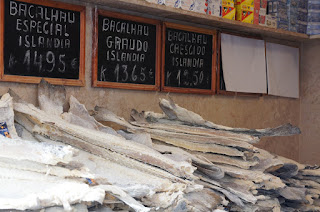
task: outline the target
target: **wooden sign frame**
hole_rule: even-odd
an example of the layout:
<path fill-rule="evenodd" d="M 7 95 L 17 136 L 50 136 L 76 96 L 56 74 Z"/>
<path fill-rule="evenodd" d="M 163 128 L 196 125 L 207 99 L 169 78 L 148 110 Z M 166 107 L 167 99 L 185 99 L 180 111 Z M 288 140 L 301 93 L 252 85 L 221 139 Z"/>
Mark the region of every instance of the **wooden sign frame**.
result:
<path fill-rule="evenodd" d="M 7 0 L 1 0 L 0 6 L 1 10 L 0 15 L 1 13 L 0 22 L 0 56 L 1 54 L 0 61 L 0 81 L 27 83 L 36 84 L 40 83 L 41 79 L 45 79 L 47 81 L 52 84 L 60 85 L 81 86 L 85 85 L 85 34 L 86 21 L 85 23 L 86 16 L 85 14 L 86 10 L 85 6 L 76 5 L 48 0 L 45 1 L 41 0 L 18 0 L 22 2 L 34 4 L 61 9 L 64 9 L 73 11 L 80 12 L 80 43 L 79 66 L 79 79 L 65 79 L 45 77 L 25 76 L 14 75 L 10 75 L 4 74 L 4 30 L 4 26 L 5 22 L 4 18 L 4 2 Z"/>
<path fill-rule="evenodd" d="M 161 91 L 168 92 L 184 93 L 203 94 L 215 94 L 216 90 L 216 69 L 217 47 L 217 31 L 215 30 L 201 28 L 189 26 L 178 24 L 168 22 L 164 22 L 163 24 L 162 31 L 162 57 L 161 78 Z M 166 30 L 167 28 L 171 28 L 181 30 L 205 34 L 212 35 L 213 40 L 212 41 L 212 59 L 211 80 L 211 89 L 185 88 L 173 87 L 169 86 L 165 86 L 165 48 Z"/>
<path fill-rule="evenodd" d="M 92 50 L 93 48 L 92 59 L 92 86 L 94 87 L 115 88 L 136 90 L 140 90 L 159 91 L 160 89 L 160 72 L 161 40 L 161 21 L 156 20 L 152 19 L 135 16 L 123 14 L 122 13 L 112 12 L 104 10 L 94 10 L 93 15 L 94 13 L 93 27 L 94 25 L 93 36 L 93 45 Z M 151 24 L 156 26 L 156 50 L 155 55 L 156 53 L 155 76 L 155 84 L 153 85 L 140 84 L 130 83 L 112 82 L 98 81 L 97 74 L 98 76 L 98 19 L 99 15 L 107 17 L 138 22 L 140 23 Z"/>
<path fill-rule="evenodd" d="M 217 94 L 219 95 L 234 96 L 253 97 L 258 97 L 268 95 L 265 93 L 256 93 L 238 92 L 222 90 L 220 88 L 220 73 L 221 65 L 222 65 L 220 61 L 221 61 L 221 33 L 237 36 L 254 39 L 260 40 L 264 40 L 261 36 L 246 35 L 238 33 L 231 32 L 219 31 L 218 34 L 218 44 L 217 49 L 218 47 L 217 66 L 217 76 L 216 80 L 217 88 Z"/>

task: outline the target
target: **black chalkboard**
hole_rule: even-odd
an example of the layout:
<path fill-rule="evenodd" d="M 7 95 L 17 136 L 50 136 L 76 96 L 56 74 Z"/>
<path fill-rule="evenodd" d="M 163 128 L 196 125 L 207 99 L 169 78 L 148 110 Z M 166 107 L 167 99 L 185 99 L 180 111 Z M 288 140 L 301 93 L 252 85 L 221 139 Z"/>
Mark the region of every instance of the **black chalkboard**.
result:
<path fill-rule="evenodd" d="M 93 84 L 97 86 L 134 89 L 149 89 L 153 90 L 157 89 L 159 62 L 157 58 L 160 56 L 158 48 L 160 44 L 158 42 L 160 33 L 159 28 L 160 24 L 158 21 L 137 17 L 128 16 L 123 14 L 114 13 L 103 11 L 99 11 L 97 15 L 97 24 L 96 28 L 97 32 L 96 38 L 97 38 L 94 49 L 96 49 L 96 64 L 94 64 L 94 72 L 95 72 Z"/>
<path fill-rule="evenodd" d="M 169 23 L 165 23 L 164 31 L 163 56 L 163 61 L 164 65 L 163 70 L 163 79 L 162 86 L 164 91 L 169 91 L 201 93 L 210 93 L 214 90 L 215 80 L 215 57 L 215 32 L 210 30 L 202 29 Z"/>
<path fill-rule="evenodd" d="M 4 76 L 8 75 L 45 78 L 80 80 L 80 71 L 82 63 L 81 52 L 85 50 L 82 42 L 85 38 L 81 36 L 81 21 L 85 8 L 79 6 L 47 1 L 34 1 L 24 0 L 20 1 L 12 0 L 4 0 L 4 7 L 3 54 Z"/>

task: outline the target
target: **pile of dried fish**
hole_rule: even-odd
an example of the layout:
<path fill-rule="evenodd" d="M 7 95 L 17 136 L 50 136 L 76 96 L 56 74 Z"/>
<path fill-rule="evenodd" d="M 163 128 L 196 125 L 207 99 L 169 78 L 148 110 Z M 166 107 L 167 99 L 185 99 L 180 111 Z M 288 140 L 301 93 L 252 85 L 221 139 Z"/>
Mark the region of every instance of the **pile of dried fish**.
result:
<path fill-rule="evenodd" d="M 131 111 L 132 120 L 128 122 L 105 108 L 97 107 L 90 115 L 86 108 L 72 95 L 67 103 L 65 88 L 58 86 L 52 86 L 42 80 L 38 92 L 39 108 L 25 102 L 12 91 L 2 97 L 0 104 L 10 115 L 5 119 L 10 124 L 15 119 L 15 127 L 12 123 L 9 130 L 13 130 L 17 135 L 11 139 L 0 136 L 0 177 L 7 180 L 2 183 L 7 193 L 0 196 L 0 209 L 37 209 L 58 206 L 68 210 L 85 211 L 89 210 L 124 211 L 272 211 L 320 210 L 320 169 L 316 166 L 310 167 L 269 153 L 252 145 L 264 136 L 286 136 L 300 133 L 299 129 L 288 124 L 276 128 L 254 130 L 224 127 L 205 120 L 199 115 L 178 106 L 171 100 L 162 99 L 159 104 L 164 113 Z M 112 122 L 124 126 L 124 130 L 116 131 L 101 123 Z M 18 198 L 19 204 L 13 201 Z"/>
<path fill-rule="evenodd" d="M 95 107 L 94 117 L 99 121 L 111 121 L 125 127 L 128 134 L 132 133 L 134 135 L 146 133 L 152 137 L 152 147 L 163 154 L 180 161 L 190 161 L 197 169 L 194 173 L 197 178 L 195 182 L 217 193 L 223 201 L 217 203 L 216 208 L 222 208 L 228 211 L 301 211 L 320 210 L 319 204 L 320 184 L 319 167 L 307 167 L 294 161 L 278 156 L 273 155 L 268 152 L 253 146 L 252 144 L 259 142 L 260 138 L 266 136 L 288 136 L 300 133 L 300 129 L 289 124 L 274 128 L 253 130 L 237 128 L 231 128 L 214 124 L 205 120 L 200 116 L 177 105 L 171 100 L 161 99 L 159 104 L 164 113 L 144 112 L 139 113 L 133 109 L 131 115 L 132 120 L 128 122 L 104 108 Z"/>

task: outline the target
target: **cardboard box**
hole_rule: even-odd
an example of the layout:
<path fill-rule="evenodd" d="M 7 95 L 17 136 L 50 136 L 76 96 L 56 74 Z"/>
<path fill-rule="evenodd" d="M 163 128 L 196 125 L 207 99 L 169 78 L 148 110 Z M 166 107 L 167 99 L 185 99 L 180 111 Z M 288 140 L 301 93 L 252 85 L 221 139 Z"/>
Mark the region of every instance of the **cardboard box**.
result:
<path fill-rule="evenodd" d="M 265 26 L 266 24 L 267 7 L 267 0 L 260 0 L 260 4 L 259 19 L 259 25 Z"/>
<path fill-rule="evenodd" d="M 222 13 L 222 17 L 230 20 L 235 20 L 235 15 L 236 11 L 234 5 L 235 7 L 234 2 L 234 0 L 222 0 L 222 9 L 221 7 Z"/>
<path fill-rule="evenodd" d="M 235 8 L 236 6 L 236 20 L 247 23 L 251 23 L 252 25 L 254 18 L 254 0 L 237 0 L 236 3 Z"/>
<path fill-rule="evenodd" d="M 222 4 L 222 0 L 207 0 L 208 5 L 208 9 L 207 14 L 215 16 L 220 17 L 222 16 L 221 11 Z"/>
<path fill-rule="evenodd" d="M 260 8 L 260 0 L 254 0 L 254 17 L 253 24 L 259 25 Z"/>
<path fill-rule="evenodd" d="M 277 21 L 276 17 L 275 17 L 271 15 L 266 15 L 266 21 L 265 26 L 272 28 L 277 28 Z"/>
<path fill-rule="evenodd" d="M 289 30 L 289 25 L 290 21 L 289 16 L 290 12 L 289 8 L 290 2 L 292 0 L 268 0 L 267 10 L 267 14 L 268 16 L 266 19 L 266 25 L 273 28 L 276 26 L 277 28 L 285 30 Z"/>
<path fill-rule="evenodd" d="M 171 7 L 177 8 L 181 8 L 181 0 L 164 0 L 164 5 Z"/>
<path fill-rule="evenodd" d="M 207 0 L 180 0 L 181 2 L 180 7 L 185 10 L 192 11 L 200 13 L 204 13 L 207 14 L 208 7 L 208 3 Z"/>
<path fill-rule="evenodd" d="M 236 0 L 235 5 L 237 5 L 235 6 L 244 4 L 254 6 L 254 0 Z"/>

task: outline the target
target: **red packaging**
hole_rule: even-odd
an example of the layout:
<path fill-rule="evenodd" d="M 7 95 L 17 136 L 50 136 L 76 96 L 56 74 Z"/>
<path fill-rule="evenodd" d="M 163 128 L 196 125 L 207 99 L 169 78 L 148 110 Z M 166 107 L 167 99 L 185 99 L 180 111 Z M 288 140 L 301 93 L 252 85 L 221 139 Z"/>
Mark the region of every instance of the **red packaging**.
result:
<path fill-rule="evenodd" d="M 253 24 L 255 24 L 259 25 L 259 21 L 260 9 L 260 0 L 254 0 L 254 17 Z"/>
<path fill-rule="evenodd" d="M 260 4 L 259 17 L 259 25 L 261 25 L 265 26 L 266 24 L 266 16 L 267 4 L 267 0 L 259 0 Z"/>

